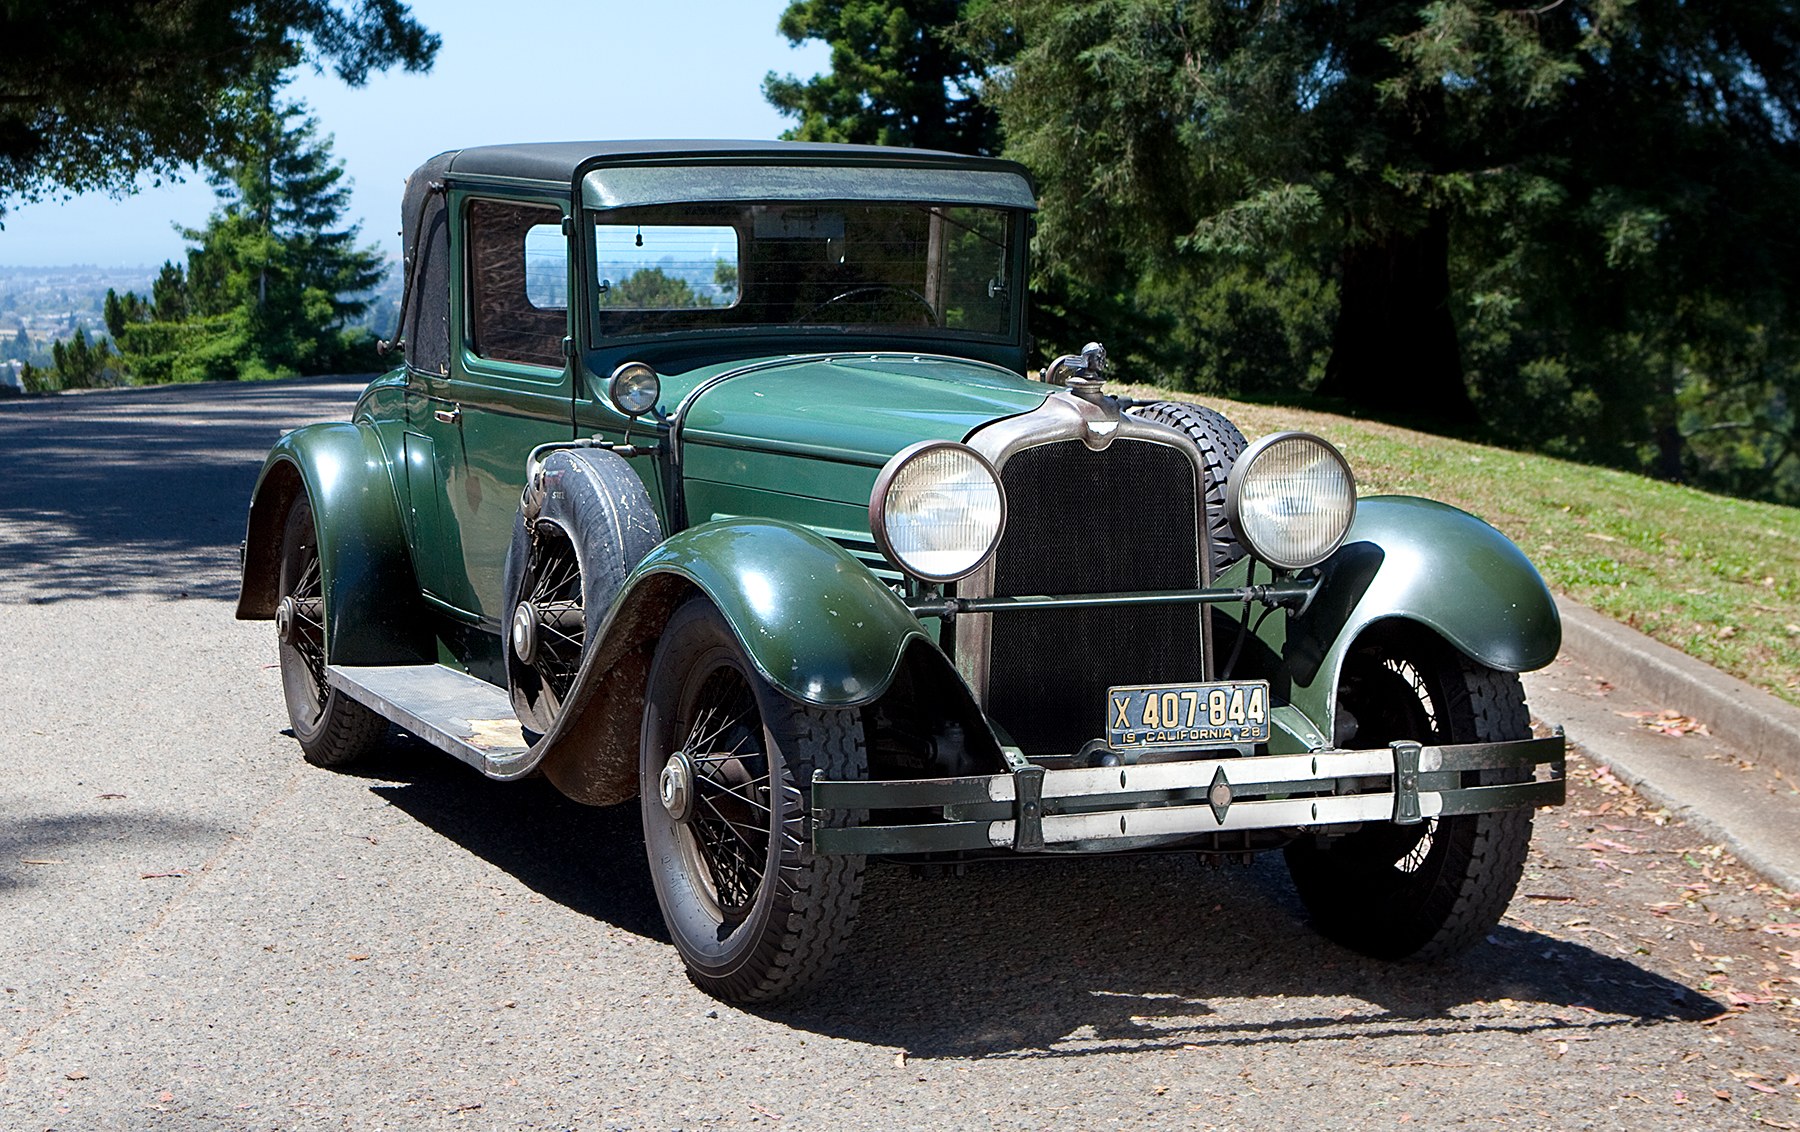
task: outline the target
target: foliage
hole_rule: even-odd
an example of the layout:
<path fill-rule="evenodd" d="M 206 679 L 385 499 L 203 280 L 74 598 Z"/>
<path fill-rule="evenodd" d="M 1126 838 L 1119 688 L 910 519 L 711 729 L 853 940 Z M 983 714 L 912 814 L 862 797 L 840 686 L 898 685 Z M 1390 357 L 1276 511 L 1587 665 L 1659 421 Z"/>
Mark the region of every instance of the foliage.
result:
<path fill-rule="evenodd" d="M 711 305 L 709 300 L 696 294 L 693 288 L 684 278 L 668 275 L 661 267 L 647 267 L 636 270 L 600 296 L 600 305 L 633 309 L 647 309 L 658 310 L 692 308 L 696 306 Z"/>
<path fill-rule="evenodd" d="M 1028 164 L 1041 184 L 1033 327 L 1056 350 L 1104 336 L 1135 373 L 1188 387 L 1277 394 L 1316 390 L 1358 408 L 1480 429 L 1501 440 L 1773 498 L 1800 499 L 1800 329 L 1790 299 L 1800 281 L 1800 230 L 1788 205 L 1800 191 L 1800 11 L 1792 0 L 1723 7 L 1654 0 L 1566 0 L 1528 8 L 1481 0 L 978 0 L 961 2 L 790 3 L 782 30 L 831 43 L 834 69 L 804 88 L 768 86 L 770 100 L 802 120 L 800 137 L 913 142 L 893 120 L 938 121 L 971 95 L 997 112 L 1006 155 Z M 900 49 L 926 40 L 949 44 L 956 65 L 901 88 Z"/>
<path fill-rule="evenodd" d="M 35 200 L 55 191 L 130 191 L 141 174 L 161 179 L 237 145 L 256 121 L 229 93 L 255 85 L 256 76 L 305 60 L 331 68 L 350 85 L 361 85 L 371 72 L 397 66 L 417 71 L 429 70 L 440 40 L 414 21 L 402 0 L 124 0 L 74 9 L 51 0 L 11 0 L 0 11 L 0 217 L 10 200 Z"/>
<path fill-rule="evenodd" d="M 980 55 L 946 34 L 968 9 L 986 0 L 793 0 L 779 19 L 779 31 L 795 45 L 812 38 L 826 42 L 832 49 L 832 71 L 803 81 L 771 72 L 764 81 L 764 97 L 779 110 L 800 123 L 782 136 L 795 140 L 907 146 L 974 154 L 995 152 L 998 140 L 995 114 L 980 98 L 986 70 L 1002 47 L 990 43 Z"/>
<path fill-rule="evenodd" d="M 105 312 L 135 377 L 146 382 L 212 380 L 375 367 L 368 335 L 344 332 L 343 325 L 366 309 L 365 295 L 385 272 L 376 250 L 356 247 L 357 227 L 337 227 L 349 202 L 349 189 L 314 121 L 300 104 L 281 101 L 282 76 L 269 70 L 254 88 L 232 96 L 241 104 L 233 115 L 245 125 L 241 141 L 212 159 L 212 180 L 222 202 L 205 227 L 183 232 L 192 243 L 185 268 L 165 262 L 147 302 L 134 294 L 109 299 Z"/>
<path fill-rule="evenodd" d="M 72 339 L 55 341 L 52 346 L 52 363 L 44 368 L 25 363 L 20 370 L 21 385 L 26 392 L 87 389 L 117 384 L 121 381 L 120 359 L 108 342 L 89 343 L 85 330 L 78 328 Z"/>

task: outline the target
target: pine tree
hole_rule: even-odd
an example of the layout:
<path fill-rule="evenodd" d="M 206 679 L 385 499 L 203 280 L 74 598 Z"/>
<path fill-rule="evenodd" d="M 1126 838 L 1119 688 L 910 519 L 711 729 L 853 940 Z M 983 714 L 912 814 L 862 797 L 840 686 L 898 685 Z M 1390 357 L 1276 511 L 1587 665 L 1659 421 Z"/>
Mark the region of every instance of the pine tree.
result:
<path fill-rule="evenodd" d="M 385 272 L 377 249 L 357 246 L 358 226 L 343 223 L 350 189 L 315 121 L 300 104 L 280 97 L 288 79 L 273 66 L 260 70 L 253 86 L 234 95 L 233 118 L 245 124 L 240 142 L 214 156 L 209 176 L 220 202 L 204 228 L 183 231 L 192 244 L 184 267 L 165 262 L 146 303 L 131 294 L 118 304 L 125 331 L 122 341 L 137 375 L 144 380 L 195 380 L 314 373 L 369 364 L 367 332 L 347 333 L 343 324 L 366 310 L 368 294 Z M 148 325 L 134 330 L 126 314 L 133 303 L 148 314 Z"/>
<path fill-rule="evenodd" d="M 181 267 L 169 261 L 165 261 L 156 280 L 152 283 L 151 300 L 151 316 L 153 321 L 176 322 L 186 317 L 188 313 L 186 278 Z"/>

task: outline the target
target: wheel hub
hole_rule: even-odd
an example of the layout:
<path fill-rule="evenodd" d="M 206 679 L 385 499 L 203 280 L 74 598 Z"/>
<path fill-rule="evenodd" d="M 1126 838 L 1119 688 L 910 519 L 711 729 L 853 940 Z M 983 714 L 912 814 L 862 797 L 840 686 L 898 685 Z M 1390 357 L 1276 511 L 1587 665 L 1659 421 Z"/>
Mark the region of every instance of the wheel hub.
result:
<path fill-rule="evenodd" d="M 275 611 L 275 622 L 278 638 L 284 644 L 292 644 L 294 627 L 296 619 L 295 606 L 295 598 L 288 596 L 280 600 Z"/>
<path fill-rule="evenodd" d="M 513 650 L 520 661 L 529 667 L 534 661 L 538 650 L 539 620 L 538 611 L 531 602 L 522 602 L 516 607 L 511 626 L 511 642 Z"/>
<path fill-rule="evenodd" d="M 659 797 L 665 809 L 674 821 L 685 824 L 692 815 L 694 798 L 694 773 L 692 763 L 684 751 L 677 751 L 671 754 L 659 776 Z"/>

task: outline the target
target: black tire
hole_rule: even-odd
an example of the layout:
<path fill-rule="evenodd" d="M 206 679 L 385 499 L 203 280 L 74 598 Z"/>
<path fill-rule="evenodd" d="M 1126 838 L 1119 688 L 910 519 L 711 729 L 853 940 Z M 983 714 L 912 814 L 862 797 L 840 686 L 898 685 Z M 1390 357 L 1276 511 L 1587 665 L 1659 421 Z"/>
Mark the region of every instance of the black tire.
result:
<path fill-rule="evenodd" d="M 540 735 L 548 733 L 574 693 L 586 650 L 631 571 L 662 539 L 660 520 L 641 480 L 622 456 L 602 449 L 555 450 L 545 459 L 542 478 L 522 501 L 505 567 L 505 651 L 510 698 L 521 724 Z M 518 624 L 520 607 L 525 606 L 524 627 Z"/>
<path fill-rule="evenodd" d="M 1304 837 L 1286 849 L 1289 871 L 1316 927 L 1326 936 L 1357 951 L 1381 959 L 1438 959 L 1459 953 L 1483 939 L 1505 912 L 1522 874 L 1533 825 L 1532 809 L 1430 819 L 1417 825 L 1372 824 L 1355 833 L 1336 838 Z M 1444 646 L 1417 641 L 1404 646 L 1360 651 L 1348 657 L 1340 686 L 1340 745 L 1371 749 L 1404 737 L 1443 744 L 1530 738 L 1530 722 L 1519 677 L 1487 668 Z M 1469 785 L 1502 781 L 1491 771 L 1486 778 L 1470 775 Z"/>
<path fill-rule="evenodd" d="M 366 757 L 382 743 L 388 731 L 388 721 L 326 683 L 326 616 L 319 563 L 318 542 L 310 500 L 302 492 L 291 504 L 284 524 L 277 595 L 278 650 L 283 689 L 291 726 L 307 761 L 325 767 L 345 766 Z"/>
<path fill-rule="evenodd" d="M 693 981 L 710 995 L 735 1003 L 766 1002 L 793 994 L 821 977 L 848 941 L 860 899 L 865 859 L 858 856 L 814 856 L 808 830 L 809 784 L 816 769 L 836 778 L 866 778 L 867 756 L 859 712 L 810 708 L 788 700 L 757 675 L 716 606 L 698 595 L 679 607 L 664 630 L 650 670 L 640 756 L 640 794 L 647 855 L 664 921 Z M 671 772 L 689 786 L 685 815 L 665 802 L 665 771 L 680 757 L 688 769 Z"/>
<path fill-rule="evenodd" d="M 1205 511 L 1211 546 L 1212 569 L 1217 573 L 1244 556 L 1245 552 L 1228 523 L 1225 510 L 1225 489 L 1228 476 L 1235 461 L 1247 446 L 1246 438 L 1228 418 L 1210 408 L 1181 402 L 1163 401 L 1135 407 L 1129 410 L 1132 415 L 1174 427 L 1188 436 L 1198 446 L 1205 469 Z"/>

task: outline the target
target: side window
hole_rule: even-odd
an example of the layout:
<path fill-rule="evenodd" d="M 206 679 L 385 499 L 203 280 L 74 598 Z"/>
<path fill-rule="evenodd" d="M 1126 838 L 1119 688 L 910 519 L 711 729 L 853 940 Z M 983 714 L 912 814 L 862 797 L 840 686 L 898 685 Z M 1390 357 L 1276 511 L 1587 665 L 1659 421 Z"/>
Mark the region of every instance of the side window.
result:
<path fill-rule="evenodd" d="M 567 241 L 561 230 L 561 211 L 555 207 L 484 200 L 471 201 L 467 211 L 470 349 L 483 358 L 563 368 L 563 339 L 568 333 L 567 302 Z"/>

